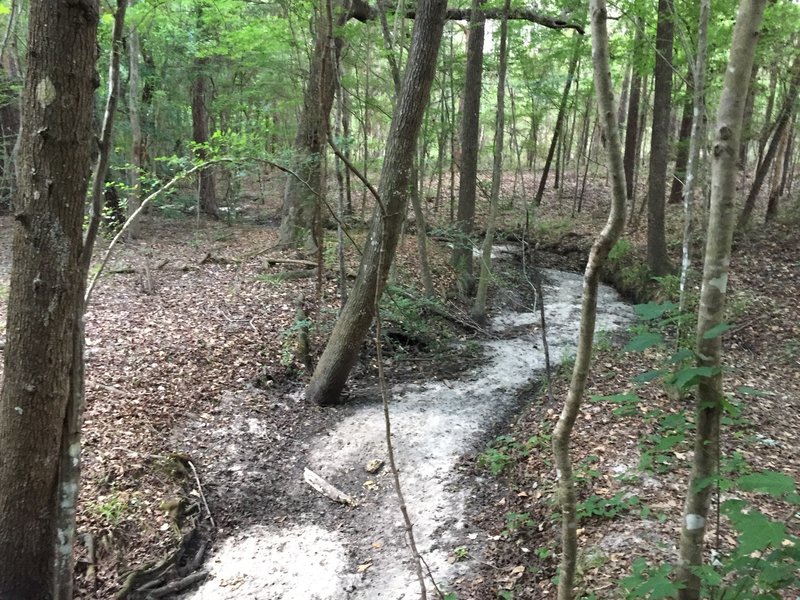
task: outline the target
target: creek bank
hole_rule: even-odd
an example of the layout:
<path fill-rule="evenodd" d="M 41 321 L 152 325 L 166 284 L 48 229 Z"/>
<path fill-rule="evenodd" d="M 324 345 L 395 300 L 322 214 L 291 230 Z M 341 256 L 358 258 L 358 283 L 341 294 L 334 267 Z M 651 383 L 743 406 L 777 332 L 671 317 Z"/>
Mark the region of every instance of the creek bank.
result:
<path fill-rule="evenodd" d="M 327 429 L 305 438 L 299 436 L 292 449 L 285 476 L 268 482 L 275 488 L 250 496 L 251 503 L 282 497 L 273 512 L 261 505 L 259 512 L 270 518 L 238 528 L 214 550 L 206 564 L 211 576 L 200 588 L 182 597 L 193 600 L 220 599 L 352 600 L 418 598 L 419 584 L 413 572 L 404 538 L 404 530 L 388 468 L 372 476 L 364 468 L 371 460 L 386 460 L 382 406 L 377 395 L 337 409 Z M 489 433 L 508 422 L 519 409 L 521 392 L 540 376 L 544 366 L 537 312 L 505 310 L 490 320 L 491 339 L 481 342 L 486 356 L 482 364 L 461 374 L 458 379 L 443 379 L 394 386 L 391 391 L 392 432 L 404 491 L 414 524 L 418 546 L 440 587 L 448 588 L 482 558 L 480 548 L 490 537 L 469 514 L 466 504 L 484 482 L 464 475 L 459 468 L 460 456 L 479 449 Z M 549 350 L 554 363 L 574 352 L 580 313 L 582 276 L 543 269 Z M 596 329 L 615 332 L 632 322 L 632 310 L 612 288 L 601 287 Z M 301 472 L 306 466 L 358 501 L 353 508 L 334 505 L 303 483 Z M 240 445 L 249 447 L 254 455 L 271 440 L 258 437 L 264 429 L 257 413 L 240 417 Z M 241 461 L 241 453 L 217 453 L 218 469 L 245 477 L 255 468 Z M 453 549 L 467 545 L 475 549 L 466 560 L 452 561 Z M 286 407 L 302 401 L 299 395 L 285 398 Z M 214 438 L 213 424 L 207 422 L 206 435 Z"/>

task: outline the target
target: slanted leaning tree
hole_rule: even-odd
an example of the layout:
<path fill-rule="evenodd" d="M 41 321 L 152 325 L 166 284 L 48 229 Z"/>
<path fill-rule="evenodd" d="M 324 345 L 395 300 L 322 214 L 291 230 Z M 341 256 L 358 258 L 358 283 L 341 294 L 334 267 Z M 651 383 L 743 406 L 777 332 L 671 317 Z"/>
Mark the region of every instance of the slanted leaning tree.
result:
<path fill-rule="evenodd" d="M 417 4 L 412 40 L 401 90 L 397 102 L 386 144 L 385 156 L 378 189 L 380 200 L 375 209 L 356 280 L 348 301 L 339 317 L 306 391 L 306 399 L 321 404 L 337 402 L 374 317 L 375 300 L 384 286 L 395 251 L 406 210 L 410 175 L 417 137 L 428 101 L 444 24 L 446 0 L 423 0 Z"/>
<path fill-rule="evenodd" d="M 678 580 L 684 586 L 679 595 L 680 600 L 698 600 L 700 596 L 700 580 L 696 570 L 703 562 L 704 537 L 713 486 L 706 484 L 715 476 L 720 452 L 720 425 L 724 401 L 721 364 L 722 345 L 719 328 L 723 322 L 732 242 L 735 220 L 736 176 L 744 108 L 757 40 L 766 0 L 742 0 L 739 8 L 714 131 L 711 172 L 711 194 L 703 275 L 698 316 L 696 351 L 698 366 L 711 368 L 713 375 L 701 378 L 698 386 L 695 443 L 692 468 L 684 510 L 681 534 Z"/>
<path fill-rule="evenodd" d="M 39 600 L 54 598 L 56 541 L 60 533 L 56 524 L 60 451 L 71 380 L 79 309 L 82 303 L 86 280 L 80 276 L 85 197 L 90 169 L 90 145 L 94 91 L 99 81 L 96 73 L 98 0 L 32 0 L 30 4 L 27 68 L 22 96 L 22 118 L 17 169 L 19 174 L 12 253 L 11 285 L 8 304 L 5 374 L 0 400 L 0 599 Z"/>

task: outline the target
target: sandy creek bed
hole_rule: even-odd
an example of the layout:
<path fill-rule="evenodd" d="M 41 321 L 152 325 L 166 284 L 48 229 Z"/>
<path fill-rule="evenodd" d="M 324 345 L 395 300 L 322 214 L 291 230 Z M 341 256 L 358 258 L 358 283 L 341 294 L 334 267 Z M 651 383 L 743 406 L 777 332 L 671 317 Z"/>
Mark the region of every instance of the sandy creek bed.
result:
<path fill-rule="evenodd" d="M 282 525 L 254 525 L 233 534 L 218 545 L 205 564 L 211 575 L 201 587 L 183 597 L 192 600 L 274 599 L 297 600 L 350 600 L 419 598 L 419 586 L 411 566 L 388 467 L 372 476 L 363 468 L 371 459 L 386 459 L 382 408 L 379 397 L 346 410 L 330 430 L 304 442 L 303 464 L 346 492 L 360 495 L 356 508 L 342 508 L 326 500 L 318 505 L 340 513 L 336 526 L 325 515 L 326 509 L 311 510 Z M 484 364 L 462 374 L 459 379 L 397 386 L 392 390 L 391 410 L 394 442 L 406 500 L 414 522 L 418 546 L 441 588 L 471 566 L 470 560 L 449 563 L 448 556 L 468 539 L 477 544 L 488 535 L 470 524 L 465 504 L 477 482 L 461 476 L 455 467 L 460 456 L 485 444 L 487 435 L 519 410 L 519 393 L 545 369 L 537 314 L 530 312 L 502 312 L 491 319 L 491 328 L 499 337 L 485 342 Z M 580 314 L 581 276 L 544 269 L 546 311 L 551 359 L 556 362 L 574 351 Z M 625 328 L 632 321 L 632 310 L 611 287 L 601 287 L 596 329 L 611 332 Z M 299 479 L 286 482 L 286 494 L 316 494 Z M 246 427 L 257 432 L 260 423 L 250 417 Z"/>

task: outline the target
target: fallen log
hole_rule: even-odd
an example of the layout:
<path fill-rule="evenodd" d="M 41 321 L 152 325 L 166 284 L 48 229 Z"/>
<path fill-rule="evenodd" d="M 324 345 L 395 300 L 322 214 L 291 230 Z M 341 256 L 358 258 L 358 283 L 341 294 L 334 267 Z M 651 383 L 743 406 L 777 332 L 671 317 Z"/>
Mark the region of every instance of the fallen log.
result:
<path fill-rule="evenodd" d="M 268 257 L 264 259 L 265 263 L 269 265 L 276 264 L 285 264 L 303 266 L 314 267 L 314 268 L 318 267 L 318 263 L 314 261 L 297 259 L 293 259 L 278 257 Z"/>

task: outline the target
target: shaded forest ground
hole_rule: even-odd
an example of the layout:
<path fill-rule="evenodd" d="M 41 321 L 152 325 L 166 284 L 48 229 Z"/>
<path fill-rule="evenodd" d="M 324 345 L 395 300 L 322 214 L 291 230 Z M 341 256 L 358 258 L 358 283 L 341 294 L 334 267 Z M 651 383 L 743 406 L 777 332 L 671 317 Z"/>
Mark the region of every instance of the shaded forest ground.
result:
<path fill-rule="evenodd" d="M 307 373 L 297 350 L 299 297 L 306 314 L 320 325 L 310 333 L 312 352 L 319 352 L 338 308 L 334 245 L 326 245 L 322 302 L 316 302 L 316 279 L 296 272 L 306 268 L 288 263 L 267 263 L 267 257 L 314 261 L 314 257 L 276 251 L 277 192 L 264 205 L 259 198 L 245 204 L 232 226 L 183 218 L 147 217 L 140 240 L 120 248 L 97 288 L 87 315 L 87 401 L 84 485 L 81 496 L 78 577 L 80 598 L 108 598 L 123 585 L 125 573 L 159 560 L 177 547 L 182 536 L 198 522 L 202 533 L 209 532 L 199 491 L 203 491 L 221 539 L 252 523 L 276 522 L 299 508 L 270 493 L 276 479 L 302 479 L 302 441 L 337 418 L 337 410 L 308 406 L 299 394 Z M 663 415 L 687 412 L 691 399 L 673 399 L 656 383 L 638 390 L 642 405 L 619 416 L 608 402 L 587 403 L 574 444 L 584 495 L 623 498 L 603 506 L 614 518 L 587 517 L 581 531 L 581 546 L 594 549 L 583 557 L 582 575 L 586 588 L 605 598 L 638 555 L 656 561 L 673 559 L 689 451 L 686 441 L 655 451 L 659 439 L 675 432 L 663 432 Z M 794 311 L 800 280 L 800 241 L 792 225 L 784 222 L 737 239 L 732 267 L 730 320 L 735 327 L 725 335 L 728 392 L 742 386 L 766 392 L 762 397 L 733 395 L 742 410 L 726 438 L 725 455 L 754 469 L 777 468 L 797 478 L 800 472 L 794 441 L 798 435 L 800 394 L 799 333 Z M 552 514 L 554 479 L 547 437 L 565 393 L 566 369 L 554 381 L 555 405 L 532 391 L 530 408 L 490 445 L 494 450 L 464 457 L 464 466 L 485 478 L 485 488 L 473 501 L 474 521 L 491 534 L 471 547 L 453 550 L 453 561 L 471 554 L 486 567 L 453 584 L 460 598 L 496 598 L 499 590 L 513 590 L 518 598 L 552 597 L 556 527 Z M 543 265 L 579 270 L 593 234 L 605 218 L 607 195 L 602 180 L 589 185 L 583 212 L 572 222 L 570 189 L 560 203 L 551 190 L 533 219 L 532 238 L 556 255 L 539 253 Z M 398 313 L 390 373 L 397 380 L 425 379 L 441 368 L 436 340 L 452 335 L 465 339 L 477 335 L 473 329 L 436 321 L 421 304 L 407 303 Z M 623 355 L 618 346 L 601 337 L 590 382 L 592 395 L 617 394 L 632 388 L 631 379 L 659 362 L 659 352 Z M 631 290 L 641 290 L 642 230 L 617 257 L 614 279 Z M 414 235 L 408 230 L 397 258 L 397 280 L 419 286 Z M 437 291 L 444 298 L 452 280 L 445 243 L 430 244 Z M 202 446 L 222 446 L 258 467 L 242 473 L 213 462 Z M 371 349 L 366 351 L 350 392 L 375 384 Z M 11 216 L 0 219 L 4 286 L 10 261 Z M 524 221 L 518 200 L 516 209 L 503 211 L 501 230 L 514 238 Z M 260 447 L 244 445 L 254 415 L 268 416 L 269 430 L 259 431 Z M 759 495 L 756 505 L 774 517 L 785 515 L 789 509 Z M 224 424 L 231 434 L 223 439 L 204 438 L 204 422 L 217 431 Z M 641 456 L 657 456 L 656 473 L 640 470 Z M 492 456 L 504 464 L 499 478 L 486 472 Z M 480 358 L 466 352 L 451 364 L 456 368 Z M 670 227 L 679 231 L 678 207 L 670 209 Z M 460 321 L 467 311 L 452 304 L 446 308 Z M 732 539 L 724 524 L 719 539 L 726 548 Z M 354 271 L 358 257 L 349 253 L 349 270 Z M 679 243 L 671 246 L 677 264 Z"/>

